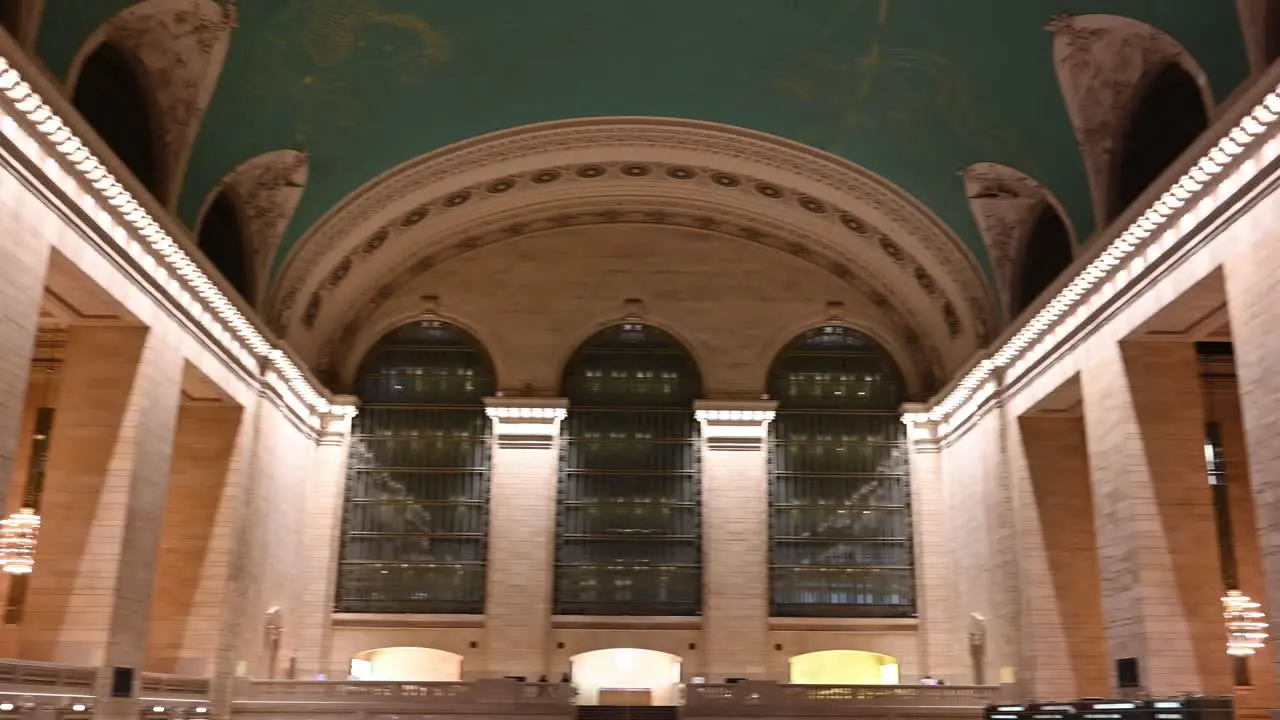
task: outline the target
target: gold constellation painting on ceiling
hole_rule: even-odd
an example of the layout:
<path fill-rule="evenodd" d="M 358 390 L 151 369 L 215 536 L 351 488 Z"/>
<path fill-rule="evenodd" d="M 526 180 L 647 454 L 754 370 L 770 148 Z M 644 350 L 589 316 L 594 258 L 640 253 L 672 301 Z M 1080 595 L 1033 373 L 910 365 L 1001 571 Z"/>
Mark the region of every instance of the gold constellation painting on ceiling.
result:
<path fill-rule="evenodd" d="M 964 73 L 946 58 L 920 49 L 889 47 L 883 42 L 890 22 L 890 0 L 878 0 L 874 25 L 867 30 L 857 12 L 838 19 L 821 36 L 782 65 L 775 77 L 774 89 L 813 110 L 823 123 L 806 129 L 808 134 L 839 153 L 851 150 L 845 138 L 865 134 L 888 140 L 910 155 L 930 157 L 958 142 L 984 149 L 1000 149 L 1002 158 L 1015 151 L 1010 140 L 983 118 Z M 868 48 L 860 57 L 852 58 L 839 54 L 839 36 L 870 32 Z"/>
<path fill-rule="evenodd" d="M 317 130 L 327 126 L 354 127 L 362 122 L 359 83 L 385 76 L 401 91 L 412 90 L 425 82 L 435 68 L 448 61 L 451 52 L 448 40 L 431 22 L 411 13 L 383 13 L 378 0 L 290 0 L 273 10 L 284 14 L 271 25 L 290 29 L 264 37 L 254 60 L 254 72 L 258 78 L 255 94 L 262 96 L 284 92 L 297 117 L 295 141 L 305 144 Z"/>

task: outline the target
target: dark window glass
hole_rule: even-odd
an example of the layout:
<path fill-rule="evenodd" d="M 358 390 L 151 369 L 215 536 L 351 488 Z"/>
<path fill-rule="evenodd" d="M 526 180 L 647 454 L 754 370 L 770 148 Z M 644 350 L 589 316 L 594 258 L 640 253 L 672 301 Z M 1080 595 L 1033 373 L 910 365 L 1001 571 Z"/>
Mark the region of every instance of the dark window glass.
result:
<path fill-rule="evenodd" d="M 17 37 L 21 29 L 20 25 L 22 18 L 22 11 L 21 4 L 24 0 L 0 0 L 0 25 L 12 36 Z"/>
<path fill-rule="evenodd" d="M 555 613 L 561 614 L 616 615 L 696 615 L 700 612 L 701 571 L 699 487 L 695 422 L 692 407 L 700 386 L 696 364 L 678 341 L 659 329 L 635 322 L 604 329 L 581 346 L 566 368 L 563 388 L 571 406 L 563 431 L 555 576 Z"/>
<path fill-rule="evenodd" d="M 342 612 L 483 614 L 489 490 L 488 424 L 482 400 L 493 393 L 494 380 L 490 360 L 474 338 L 454 325 L 439 321 L 423 321 L 402 327 L 385 336 L 366 357 L 357 382 L 362 404 L 354 423 L 346 498 L 336 607 Z"/>
<path fill-rule="evenodd" d="M 786 617 L 906 617 L 914 614 L 914 586 L 910 497 L 904 431 L 898 410 L 903 398 L 900 375 L 891 357 L 872 339 L 845 327 L 827 326 L 808 331 L 786 347 L 775 362 L 770 375 L 770 392 L 780 406 L 772 428 L 770 487 L 770 548 L 771 615 Z"/>
<path fill-rule="evenodd" d="M 1113 190 L 1107 221 L 1113 220 L 1127 209 L 1170 164 L 1206 130 L 1208 122 L 1205 106 L 1198 86 L 1189 73 L 1176 63 L 1168 63 L 1146 80 L 1142 89 L 1135 97 L 1126 130 L 1117 143 L 1113 179 Z"/>
<path fill-rule="evenodd" d="M 1058 277 L 1072 263 L 1073 253 L 1069 232 L 1061 216 L 1055 207 L 1046 202 L 1042 207 L 1028 233 L 1013 283 L 1011 316 L 1016 316 L 1033 303 Z"/>
<path fill-rule="evenodd" d="M 158 151 L 159 140 L 153 122 L 151 103 L 145 86 L 129 57 L 110 43 L 103 42 L 84 61 L 73 95 L 73 104 L 112 150 L 142 184 L 156 197 L 160 197 L 161 172 Z"/>
<path fill-rule="evenodd" d="M 198 247 L 244 299 L 252 300 L 252 293 L 249 285 L 248 262 L 246 254 L 246 242 L 236 205 L 225 189 L 217 194 L 204 215 L 198 235 Z"/>
<path fill-rule="evenodd" d="M 1267 4 L 1264 16 L 1264 50 L 1266 62 L 1271 63 L 1280 57 L 1280 1 L 1270 0 Z"/>

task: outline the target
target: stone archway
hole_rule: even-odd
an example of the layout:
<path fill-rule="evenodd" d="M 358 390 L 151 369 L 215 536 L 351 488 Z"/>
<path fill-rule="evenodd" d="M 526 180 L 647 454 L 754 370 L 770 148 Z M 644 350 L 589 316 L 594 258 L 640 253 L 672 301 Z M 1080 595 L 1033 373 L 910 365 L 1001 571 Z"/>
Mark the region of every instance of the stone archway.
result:
<path fill-rule="evenodd" d="M 994 330 L 995 306 L 981 268 L 966 247 L 925 209 L 888 182 L 836 157 L 771 136 L 710 123 L 658 118 L 603 118 L 546 123 L 483 136 L 424 156 L 383 175 L 333 209 L 295 244 L 276 279 L 267 312 L 275 329 L 315 366 L 322 366 L 326 348 L 341 344 L 414 277 L 467 254 L 511 239 L 558 228 L 636 223 L 698 229 L 765 245 L 822 268 L 895 317 L 902 338 L 933 358 L 943 374 L 966 361 Z"/>

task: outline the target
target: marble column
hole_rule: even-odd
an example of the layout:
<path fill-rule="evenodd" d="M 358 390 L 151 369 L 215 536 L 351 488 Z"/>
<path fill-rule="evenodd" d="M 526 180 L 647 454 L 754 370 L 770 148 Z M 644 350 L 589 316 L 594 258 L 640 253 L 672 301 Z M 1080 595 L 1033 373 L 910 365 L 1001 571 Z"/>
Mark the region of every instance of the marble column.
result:
<path fill-rule="evenodd" d="M 490 677 L 523 676 L 535 679 L 544 674 L 556 676 L 565 669 L 551 667 L 550 635 L 554 582 L 557 486 L 561 423 L 567 414 L 567 401 L 559 398 L 485 398 L 493 434 L 490 476 L 489 520 L 483 649 L 484 674 Z"/>

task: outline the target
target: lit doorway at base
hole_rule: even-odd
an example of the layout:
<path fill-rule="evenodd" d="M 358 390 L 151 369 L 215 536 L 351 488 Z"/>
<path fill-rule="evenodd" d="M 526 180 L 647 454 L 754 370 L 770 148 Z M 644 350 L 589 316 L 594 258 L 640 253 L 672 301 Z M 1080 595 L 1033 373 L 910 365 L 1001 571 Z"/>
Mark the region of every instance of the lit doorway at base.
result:
<path fill-rule="evenodd" d="M 658 651 L 630 648 L 611 648 L 582 653 L 571 657 L 571 678 L 577 694 L 577 704 L 584 705 L 674 706 L 679 704 L 682 660 L 679 656 Z"/>
<path fill-rule="evenodd" d="M 352 658 L 350 665 L 351 677 L 356 680 L 392 682 L 459 682 L 461 678 L 463 656 L 438 649 L 418 647 L 386 647 L 361 652 Z"/>

